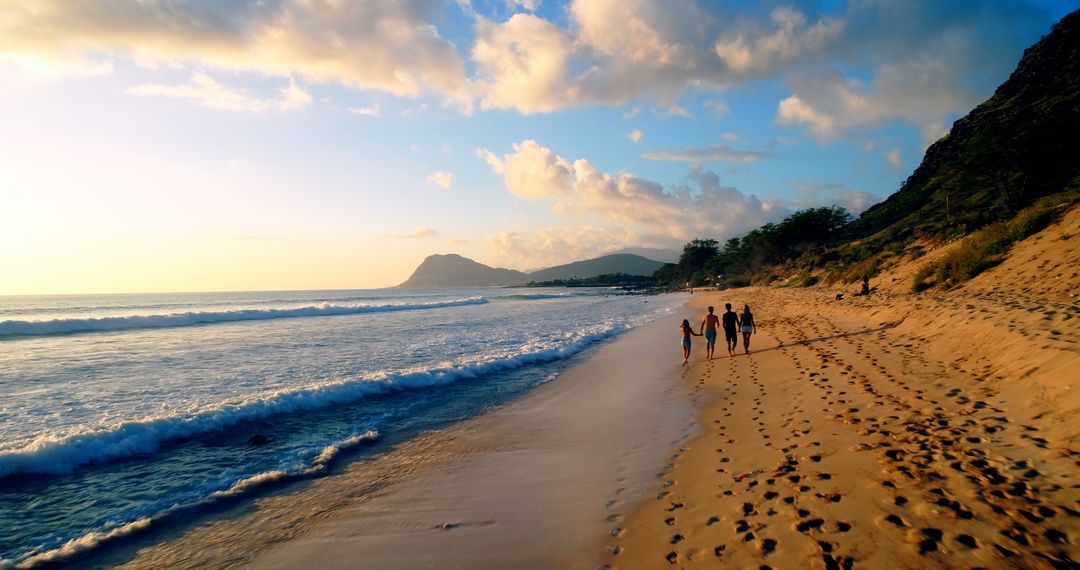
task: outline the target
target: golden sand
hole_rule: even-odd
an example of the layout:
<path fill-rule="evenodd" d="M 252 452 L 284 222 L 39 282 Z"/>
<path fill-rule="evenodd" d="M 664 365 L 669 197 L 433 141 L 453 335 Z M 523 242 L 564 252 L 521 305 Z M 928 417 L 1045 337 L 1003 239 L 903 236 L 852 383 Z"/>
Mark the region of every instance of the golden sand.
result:
<path fill-rule="evenodd" d="M 882 294 L 836 301 L 834 290 L 741 289 L 695 295 L 695 306 L 750 303 L 758 325 L 751 356 L 726 357 L 704 362 L 700 343 L 685 380 L 710 399 L 699 418 L 706 433 L 687 444 L 656 490 L 660 493 L 615 528 L 606 562 L 614 568 L 1070 568 L 1080 562 L 1080 456 L 1077 452 L 1080 310 L 1078 306 L 1080 209 L 1057 226 L 1018 245 L 1007 262 L 954 292 L 909 295 L 911 265 L 883 276 Z"/>

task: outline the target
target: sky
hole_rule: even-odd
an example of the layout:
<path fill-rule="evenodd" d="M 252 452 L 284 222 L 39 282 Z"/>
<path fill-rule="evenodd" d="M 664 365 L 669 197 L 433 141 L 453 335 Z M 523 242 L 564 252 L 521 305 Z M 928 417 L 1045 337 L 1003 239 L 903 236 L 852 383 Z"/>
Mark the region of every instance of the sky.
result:
<path fill-rule="evenodd" d="M 0 0 L 0 290 L 0 294 L 33 294 L 374 288 L 398 285 L 430 253 L 456 253 L 493 266 L 530 270 L 637 246 L 676 249 L 693 238 L 728 239 L 806 207 L 838 204 L 856 214 L 899 189 L 929 146 L 1008 77 L 1021 55 L 1080 0 L 882 0 L 765 2 L 685 0 L 104 0 Z"/>

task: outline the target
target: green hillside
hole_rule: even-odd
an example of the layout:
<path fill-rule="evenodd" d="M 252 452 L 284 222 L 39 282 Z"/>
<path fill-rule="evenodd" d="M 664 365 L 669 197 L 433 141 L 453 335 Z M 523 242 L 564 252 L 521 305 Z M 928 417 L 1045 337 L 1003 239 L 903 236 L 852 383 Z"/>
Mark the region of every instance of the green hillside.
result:
<path fill-rule="evenodd" d="M 528 274 L 528 281 L 539 282 L 577 278 L 586 278 L 609 274 L 650 275 L 661 267 L 663 263 L 632 254 L 611 254 L 596 258 L 535 271 Z"/>
<path fill-rule="evenodd" d="M 917 289 L 938 285 L 952 286 L 1003 260 L 1010 244 L 1048 225 L 1080 196 L 1080 76 L 1080 10 L 1063 18 L 1048 34 L 1025 52 L 1013 73 L 989 99 L 955 122 L 948 134 L 930 146 L 920 164 L 898 191 L 852 220 L 840 208 L 820 208 L 801 211 L 776 224 L 769 224 L 722 245 L 714 240 L 695 240 L 687 245 L 678 264 L 667 264 L 656 274 L 661 282 L 674 286 L 712 282 L 731 286 L 775 282 L 804 287 L 819 282 L 850 282 L 872 275 L 893 264 L 920 256 L 924 246 L 975 233 L 968 246 L 938 266 L 925 268 L 913 285 Z"/>
<path fill-rule="evenodd" d="M 947 135 L 929 147 L 921 164 L 894 195 L 864 212 L 848 229 L 849 240 L 876 237 L 876 241 L 891 241 L 925 233 L 957 235 L 1008 217 L 1042 197 L 1054 194 L 1080 183 L 1080 145 L 1076 138 L 1080 125 L 1080 10 L 1065 17 L 1049 34 L 1025 52 L 1013 74 L 996 90 L 993 96 L 955 123 Z"/>

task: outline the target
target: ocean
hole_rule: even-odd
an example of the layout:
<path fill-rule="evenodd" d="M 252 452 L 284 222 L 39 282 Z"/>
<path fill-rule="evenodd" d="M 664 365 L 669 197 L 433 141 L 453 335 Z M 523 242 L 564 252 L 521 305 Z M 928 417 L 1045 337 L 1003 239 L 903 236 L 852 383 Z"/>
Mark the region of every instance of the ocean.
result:
<path fill-rule="evenodd" d="M 0 297 L 0 568 L 56 562 L 74 554 L 88 554 L 118 538 L 148 531 L 172 519 L 195 517 L 224 503 L 243 501 L 290 482 L 325 475 L 343 461 L 359 461 L 427 430 L 449 425 L 521 396 L 553 378 L 600 342 L 652 320 L 670 315 L 686 301 L 682 295 L 636 296 L 609 289 L 490 289 L 384 290 L 15 297 Z"/>

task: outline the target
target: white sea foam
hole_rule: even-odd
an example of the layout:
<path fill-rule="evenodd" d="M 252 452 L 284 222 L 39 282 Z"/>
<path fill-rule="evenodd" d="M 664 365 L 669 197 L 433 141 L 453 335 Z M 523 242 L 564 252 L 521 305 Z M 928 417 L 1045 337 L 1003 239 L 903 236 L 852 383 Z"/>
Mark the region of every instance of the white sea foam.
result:
<path fill-rule="evenodd" d="M 162 519 L 182 511 L 203 507 L 218 501 L 247 494 L 263 486 L 288 480 L 302 479 L 322 475 L 342 452 L 378 440 L 379 431 L 369 430 L 361 434 L 353 436 L 326 446 L 307 463 L 303 463 L 292 469 L 278 469 L 260 473 L 237 480 L 224 490 L 216 491 L 199 500 L 183 504 L 176 504 L 160 512 L 104 530 L 90 532 L 67 541 L 59 547 L 44 551 L 37 551 L 18 560 L 0 559 L 0 570 L 14 569 L 29 569 L 44 565 L 62 563 L 96 548 L 109 541 L 143 531 Z"/>
<path fill-rule="evenodd" d="M 0 321 L 0 338 L 20 336 L 32 336 L 102 331 L 111 331 L 188 326 L 215 323 L 305 317 L 331 316 L 430 309 L 485 304 L 488 300 L 480 295 L 466 298 L 420 303 L 361 304 L 322 304 L 302 307 L 275 309 L 245 309 L 222 311 L 206 311 L 91 318 L 68 318 L 36 321 L 16 320 Z"/>
<path fill-rule="evenodd" d="M 72 557 L 83 553 L 97 547 L 105 542 L 144 530 L 150 526 L 153 522 L 151 518 L 144 518 L 106 530 L 91 532 L 71 540 L 59 547 L 51 550 L 36 553 L 17 561 L 11 560 L 0 560 L 0 569 L 10 568 L 27 569 L 43 565 L 60 563 Z"/>
<path fill-rule="evenodd" d="M 379 432 L 375 430 L 369 430 L 364 433 L 327 445 L 307 463 L 293 469 L 277 469 L 256 474 L 236 481 L 229 488 L 212 493 L 210 498 L 221 498 L 238 496 L 247 493 L 264 485 L 294 479 L 316 476 L 324 473 L 338 456 L 343 452 L 377 440 L 379 436 Z"/>
<path fill-rule="evenodd" d="M 185 413 L 125 421 L 109 427 L 59 435 L 43 435 L 29 442 L 0 449 L 0 477 L 23 473 L 64 474 L 86 464 L 154 452 L 161 443 L 227 428 L 243 421 L 262 419 L 273 415 L 300 412 L 354 401 L 369 395 L 441 385 L 533 364 L 561 359 L 577 353 L 598 341 L 627 330 L 627 324 L 598 325 L 591 330 L 569 333 L 557 344 L 540 344 L 510 356 L 493 357 L 466 364 L 349 379 L 275 391 L 206 407 Z"/>
<path fill-rule="evenodd" d="M 574 293 L 538 293 L 534 294 L 514 294 L 497 297 L 495 299 L 518 300 L 535 300 L 562 299 L 574 297 L 578 295 Z"/>

